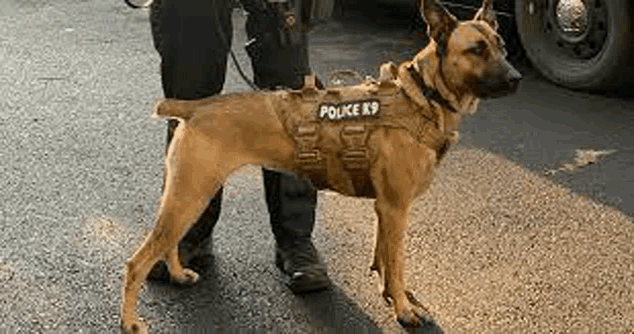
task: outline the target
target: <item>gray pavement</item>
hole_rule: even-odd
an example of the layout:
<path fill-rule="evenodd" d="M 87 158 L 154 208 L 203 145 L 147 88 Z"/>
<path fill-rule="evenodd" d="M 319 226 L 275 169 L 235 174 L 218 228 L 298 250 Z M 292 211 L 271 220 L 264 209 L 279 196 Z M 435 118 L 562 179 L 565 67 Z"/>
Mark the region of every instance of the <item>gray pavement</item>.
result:
<path fill-rule="evenodd" d="M 117 333 L 123 263 L 150 229 L 160 193 L 165 123 L 149 118 L 153 101 L 161 96 L 158 57 L 152 46 L 146 12 L 128 9 L 121 0 L 54 1 L 3 0 L 0 9 L 0 219 L 0 333 Z M 522 65 L 525 81 L 517 96 L 482 103 L 481 111 L 463 124 L 460 144 L 450 150 L 431 188 L 412 208 L 407 251 L 407 282 L 434 315 L 439 327 L 426 332 L 467 333 L 632 333 L 634 329 L 634 195 L 634 137 L 634 100 L 573 92 L 551 85 Z M 227 182 L 222 214 L 200 283 L 189 289 L 149 283 L 141 295 L 140 310 L 155 333 L 228 331 L 303 333 L 357 332 L 401 333 L 390 309 L 379 295 L 379 279 L 369 271 L 377 221 L 370 201 L 344 197 L 331 192 L 320 192 L 315 242 L 328 265 L 334 289 L 301 297 L 292 295 L 274 264 L 273 246 L 258 168 L 250 167 L 239 171 Z M 316 27 L 311 34 L 311 64 L 323 79 L 332 70 L 349 68 L 374 76 L 382 60 L 401 60 L 413 54 L 425 41 L 412 39 L 405 25 L 381 16 L 352 16 Z M 547 177 L 544 172 L 571 160 L 575 148 L 618 150 L 597 163 Z M 236 11 L 234 48 L 243 67 L 250 71 L 244 49 L 243 16 Z M 248 90 L 230 63 L 225 92 Z"/>

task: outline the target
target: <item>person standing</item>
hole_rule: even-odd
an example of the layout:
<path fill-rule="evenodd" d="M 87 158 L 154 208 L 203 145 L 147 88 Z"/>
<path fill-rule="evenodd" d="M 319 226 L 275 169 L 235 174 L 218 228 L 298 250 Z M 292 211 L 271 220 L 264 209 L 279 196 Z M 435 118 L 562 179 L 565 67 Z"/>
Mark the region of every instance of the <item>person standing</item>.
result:
<path fill-rule="evenodd" d="M 150 8 L 150 20 L 154 45 L 161 58 L 161 74 L 163 91 L 166 98 L 188 99 L 201 99 L 220 93 L 225 81 L 228 54 L 230 50 L 233 30 L 231 20 L 234 1 L 228 0 L 154 0 Z M 302 87 L 304 75 L 310 73 L 307 36 L 312 0 L 239 0 L 248 14 L 246 30 L 249 41 L 246 46 L 252 65 L 255 85 L 262 89 L 274 89 L 282 87 L 297 89 Z M 313 244 L 311 236 L 315 222 L 316 191 L 309 182 L 292 175 L 263 169 L 265 197 L 276 242 L 276 265 L 290 277 L 290 289 L 295 293 L 306 293 L 326 289 L 330 284 L 325 266 Z M 214 227 L 220 215 L 222 193 L 221 189 L 198 220 L 179 243 L 179 252 L 184 266 L 188 266 L 195 257 L 208 248 Z M 155 266 L 149 276 L 149 280 L 168 281 L 169 277 L 165 263 L 161 262 Z M 167 145 L 171 142 L 178 120 L 168 120 Z"/>

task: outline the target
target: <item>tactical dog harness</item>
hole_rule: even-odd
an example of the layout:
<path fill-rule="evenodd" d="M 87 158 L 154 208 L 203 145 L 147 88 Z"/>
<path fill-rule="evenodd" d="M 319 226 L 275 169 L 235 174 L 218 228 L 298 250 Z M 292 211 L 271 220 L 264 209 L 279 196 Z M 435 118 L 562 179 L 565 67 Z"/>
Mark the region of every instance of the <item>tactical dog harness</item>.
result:
<path fill-rule="evenodd" d="M 315 77 L 311 75 L 305 77 L 305 84 L 302 89 L 282 91 L 281 104 L 277 111 L 287 133 L 294 139 L 296 147 L 295 166 L 309 177 L 313 185 L 319 189 L 329 188 L 344 194 L 374 198 L 375 192 L 370 179 L 369 170 L 377 156 L 379 148 L 369 146 L 368 139 L 373 132 L 383 128 L 397 128 L 406 130 L 417 141 L 427 146 L 437 153 L 437 159 L 440 160 L 449 147 L 451 137 L 444 128 L 441 118 L 442 109 L 456 110 L 441 101 L 437 101 L 441 108 L 437 108 L 432 105 L 422 106 L 409 97 L 397 80 L 383 80 L 379 81 L 369 78 L 354 86 L 336 86 L 318 90 L 315 84 Z M 425 89 L 424 83 L 416 82 L 426 98 L 434 99 Z"/>

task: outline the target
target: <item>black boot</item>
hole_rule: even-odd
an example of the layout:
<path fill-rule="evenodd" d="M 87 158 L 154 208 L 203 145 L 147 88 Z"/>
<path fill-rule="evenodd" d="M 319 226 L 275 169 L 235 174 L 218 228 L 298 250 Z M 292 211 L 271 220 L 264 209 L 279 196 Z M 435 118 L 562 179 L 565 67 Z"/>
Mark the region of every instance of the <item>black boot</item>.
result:
<path fill-rule="evenodd" d="M 289 275 L 290 279 L 289 287 L 294 294 L 301 294 L 319 291 L 328 288 L 330 285 L 326 267 L 322 262 L 309 236 L 304 238 L 295 238 L 290 246 L 283 247 L 278 244 L 276 247 L 276 264 L 280 270 Z"/>
<path fill-rule="evenodd" d="M 308 181 L 300 180 L 293 175 L 270 171 L 263 169 L 266 198 L 273 232 L 276 239 L 276 264 L 291 277 L 290 289 L 295 293 L 302 293 L 322 290 L 330 285 L 325 265 L 321 261 L 311 239 L 315 216 L 316 192 Z M 262 89 L 275 89 L 279 86 L 300 89 L 304 81 L 304 75 L 310 73 L 308 53 L 308 22 L 311 6 L 304 6 L 304 1 L 291 1 L 274 4 L 272 8 L 277 8 L 291 4 L 287 9 L 295 12 L 295 23 L 290 29 L 286 29 L 286 23 L 277 15 L 258 6 L 259 2 L 242 2 L 249 14 L 245 27 L 249 41 L 247 51 L 251 61 L 255 84 Z"/>
<path fill-rule="evenodd" d="M 292 292 L 297 294 L 318 291 L 331 286 L 327 274 L 327 269 L 321 260 L 311 240 L 311 235 L 314 225 L 316 201 L 316 191 L 308 181 L 299 179 L 293 175 L 265 170 L 263 171 L 266 194 L 266 200 L 271 218 L 272 229 L 276 239 L 276 264 L 284 272 L 290 276 L 290 288 Z"/>

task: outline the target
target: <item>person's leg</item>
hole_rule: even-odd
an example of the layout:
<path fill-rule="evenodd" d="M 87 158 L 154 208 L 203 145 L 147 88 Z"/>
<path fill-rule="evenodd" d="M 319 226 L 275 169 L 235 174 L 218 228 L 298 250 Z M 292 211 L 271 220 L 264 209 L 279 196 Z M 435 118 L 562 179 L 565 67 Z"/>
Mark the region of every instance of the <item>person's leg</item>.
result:
<path fill-rule="evenodd" d="M 217 94 L 222 90 L 225 79 L 228 46 L 224 41 L 231 41 L 232 33 L 230 6 L 227 6 L 226 1 L 212 1 L 206 4 L 193 6 L 188 4 L 184 5 L 174 0 L 154 0 L 150 14 L 154 44 L 161 57 L 161 72 L 164 95 L 168 98 L 197 99 Z M 179 254 L 184 265 L 189 265 L 192 259 L 206 250 L 211 240 L 213 229 L 219 217 L 222 199 L 222 189 L 220 189 L 201 216 L 179 243 Z M 169 281 L 169 276 L 165 263 L 161 262 L 153 268 L 148 278 L 152 280 Z M 171 141 L 174 130 L 178 124 L 178 120 L 169 120 L 168 125 L 166 149 Z M 224 19 L 214 20 L 215 14 Z"/>
<path fill-rule="evenodd" d="M 312 242 L 311 237 L 315 221 L 316 191 L 308 181 L 300 179 L 293 175 L 263 169 L 266 199 L 269 212 L 271 225 L 276 241 L 276 265 L 283 271 L 291 277 L 290 288 L 294 293 L 304 293 L 321 290 L 328 287 L 330 283 L 327 276 L 326 266 L 322 263 L 318 253 Z"/>
<path fill-rule="evenodd" d="M 291 277 L 290 288 L 295 293 L 304 293 L 320 290 L 329 286 L 330 282 L 327 276 L 326 266 L 322 263 L 311 239 L 315 218 L 315 211 L 317 199 L 315 190 L 308 180 L 298 178 L 294 175 L 263 169 L 266 200 L 270 216 L 271 225 L 276 241 L 276 265 Z M 257 44 L 249 52 L 254 73 L 255 84 L 260 88 L 273 89 L 280 86 L 299 89 L 303 83 L 303 76 L 309 72 L 307 37 L 305 31 L 295 36 L 294 42 L 290 37 L 281 42 L 275 35 L 279 30 L 267 31 L 264 27 L 274 26 L 275 22 L 262 22 L 271 19 L 251 12 L 247 21 L 247 33 L 250 39 L 255 39 Z"/>

